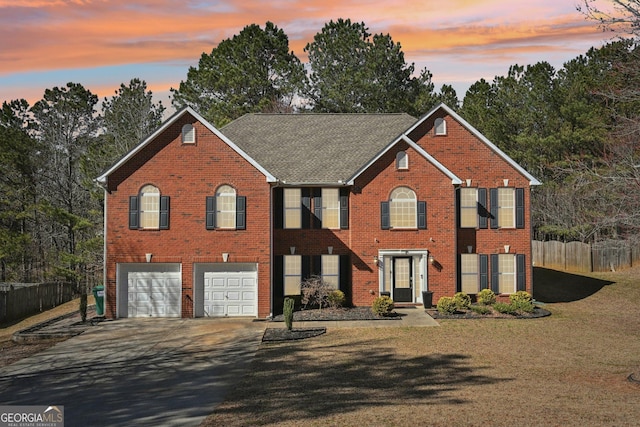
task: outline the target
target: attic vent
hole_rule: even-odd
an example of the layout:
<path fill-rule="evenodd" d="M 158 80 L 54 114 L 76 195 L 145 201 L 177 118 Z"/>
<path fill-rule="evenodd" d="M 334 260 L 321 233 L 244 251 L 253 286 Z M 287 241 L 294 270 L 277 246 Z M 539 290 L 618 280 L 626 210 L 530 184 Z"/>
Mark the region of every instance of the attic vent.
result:
<path fill-rule="evenodd" d="M 193 144 L 196 142 L 195 129 L 192 124 L 185 124 L 182 128 L 182 143 L 185 144 Z"/>
<path fill-rule="evenodd" d="M 435 129 L 435 135 L 447 135 L 446 122 L 443 118 L 437 118 L 435 121 L 434 125 Z"/>

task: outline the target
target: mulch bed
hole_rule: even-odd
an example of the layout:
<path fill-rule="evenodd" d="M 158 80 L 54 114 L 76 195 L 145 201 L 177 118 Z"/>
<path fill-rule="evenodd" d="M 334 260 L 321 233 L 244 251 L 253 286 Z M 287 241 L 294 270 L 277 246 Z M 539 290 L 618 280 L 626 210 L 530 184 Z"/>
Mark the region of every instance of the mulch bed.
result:
<path fill-rule="evenodd" d="M 368 307 L 355 307 L 353 308 L 336 308 L 312 309 L 302 310 L 294 312 L 293 327 L 291 331 L 282 327 L 267 328 L 263 336 L 262 342 L 277 342 L 312 338 L 326 333 L 326 328 L 322 327 L 308 328 L 295 328 L 295 322 L 310 321 L 347 321 L 370 320 L 401 320 L 397 313 L 393 312 L 388 316 L 380 316 L 376 314 Z M 284 315 L 278 315 L 271 320 L 274 322 L 284 322 Z"/>
<path fill-rule="evenodd" d="M 494 311 L 487 314 L 479 314 L 470 310 L 461 311 L 451 314 L 444 314 L 439 312 L 435 309 L 428 309 L 427 312 L 433 319 L 505 319 L 528 319 L 545 317 L 552 314 L 548 311 L 537 306 L 532 313 L 510 314 L 505 314 Z"/>
<path fill-rule="evenodd" d="M 268 328 L 266 329 L 262 339 L 263 342 L 274 342 L 298 340 L 316 337 L 326 333 L 326 328 L 322 327 L 320 328 L 297 328 L 293 327 L 291 331 L 286 328 Z"/>
<path fill-rule="evenodd" d="M 347 321 L 370 320 L 401 320 L 397 313 L 393 312 L 388 316 L 380 316 L 374 313 L 370 307 L 355 307 L 351 308 L 325 308 L 321 310 L 317 309 L 311 309 L 296 311 L 293 318 L 294 322 L 299 321 Z M 283 315 L 279 315 L 274 317 L 272 321 L 279 322 L 285 321 Z"/>

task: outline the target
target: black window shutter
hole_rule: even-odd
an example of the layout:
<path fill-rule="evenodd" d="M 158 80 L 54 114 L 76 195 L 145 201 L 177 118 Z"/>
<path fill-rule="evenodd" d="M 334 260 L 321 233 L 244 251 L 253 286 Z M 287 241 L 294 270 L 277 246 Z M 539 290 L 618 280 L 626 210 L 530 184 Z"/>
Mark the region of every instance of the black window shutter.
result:
<path fill-rule="evenodd" d="M 418 201 L 417 204 L 417 215 L 418 229 L 426 229 L 427 227 L 427 208 L 426 201 Z"/>
<path fill-rule="evenodd" d="M 456 285 L 456 292 L 461 292 L 462 288 L 462 255 L 458 253 L 457 258 L 457 264 Z"/>
<path fill-rule="evenodd" d="M 349 229 L 349 188 L 340 188 L 340 229 Z"/>
<path fill-rule="evenodd" d="M 310 269 L 312 275 L 322 276 L 322 256 L 320 255 L 315 255 L 310 257 L 312 262 L 312 265 Z"/>
<path fill-rule="evenodd" d="M 165 230 L 169 228 L 169 222 L 170 200 L 170 196 L 160 196 L 160 206 L 159 229 Z"/>
<path fill-rule="evenodd" d="M 458 187 L 455 190 L 455 208 L 457 213 L 456 218 L 456 223 L 457 229 L 461 227 L 461 196 L 461 189 L 462 188 Z"/>
<path fill-rule="evenodd" d="M 495 229 L 499 228 L 498 227 L 498 188 L 490 188 L 490 228 Z"/>
<path fill-rule="evenodd" d="M 516 254 L 516 287 L 517 291 L 526 291 L 526 277 L 525 254 Z"/>
<path fill-rule="evenodd" d="M 139 229 L 139 215 L 138 196 L 129 196 L 129 229 Z"/>
<path fill-rule="evenodd" d="M 301 271 L 302 281 L 308 279 L 311 275 L 312 270 L 311 269 L 312 257 L 307 255 L 303 255 L 301 258 Z"/>
<path fill-rule="evenodd" d="M 283 198 L 283 188 L 275 188 L 273 191 L 273 198 L 274 220 L 274 228 L 279 229 L 283 228 L 284 211 Z"/>
<path fill-rule="evenodd" d="M 215 229 L 216 223 L 215 224 L 216 214 L 216 200 L 215 196 L 206 196 L 206 229 L 211 230 Z"/>
<path fill-rule="evenodd" d="M 516 188 L 515 190 L 516 204 L 515 202 L 516 210 L 516 228 L 523 229 L 525 224 L 524 223 L 524 188 Z"/>
<path fill-rule="evenodd" d="M 390 229 L 390 210 L 389 203 L 388 201 L 384 201 L 380 203 L 381 215 L 381 229 Z"/>
<path fill-rule="evenodd" d="M 499 271 L 498 254 L 491 254 L 491 288 L 497 295 L 499 292 Z"/>
<path fill-rule="evenodd" d="M 309 229 L 311 225 L 311 192 L 309 188 L 303 188 L 301 191 L 301 212 L 302 218 L 301 223 L 303 229 Z"/>
<path fill-rule="evenodd" d="M 273 289 L 273 297 L 274 313 L 281 313 L 283 308 L 284 294 L 284 258 L 281 254 L 273 257 L 273 282 L 274 280 Z"/>
<path fill-rule="evenodd" d="M 480 289 L 485 289 L 489 287 L 488 278 L 488 255 L 484 254 L 479 254 L 479 281 Z"/>
<path fill-rule="evenodd" d="M 339 289 L 344 293 L 348 301 L 349 287 L 351 270 L 350 255 L 340 255 L 339 262 Z"/>
<path fill-rule="evenodd" d="M 490 215 L 487 209 L 487 188 L 478 188 L 478 207 L 477 205 L 478 213 L 478 222 L 479 228 L 484 229 L 488 228 L 488 218 Z"/>
<path fill-rule="evenodd" d="M 236 196 L 236 230 L 246 230 L 246 196 Z"/>
<path fill-rule="evenodd" d="M 314 203 L 313 228 L 322 228 L 322 197 L 320 196 L 314 196 L 313 199 Z"/>

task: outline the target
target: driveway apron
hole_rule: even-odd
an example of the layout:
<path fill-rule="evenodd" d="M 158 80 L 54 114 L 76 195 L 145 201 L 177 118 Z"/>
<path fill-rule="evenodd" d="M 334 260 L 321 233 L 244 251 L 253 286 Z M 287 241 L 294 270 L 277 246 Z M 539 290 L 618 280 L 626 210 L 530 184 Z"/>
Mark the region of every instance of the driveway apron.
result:
<path fill-rule="evenodd" d="M 241 378 L 258 348 L 264 329 L 264 324 L 242 319 L 124 319 L 103 322 L 80 335 L 60 343 L 45 351 L 0 369 L 0 405 L 64 405 L 65 426 L 197 426 L 224 398 L 225 393 Z"/>

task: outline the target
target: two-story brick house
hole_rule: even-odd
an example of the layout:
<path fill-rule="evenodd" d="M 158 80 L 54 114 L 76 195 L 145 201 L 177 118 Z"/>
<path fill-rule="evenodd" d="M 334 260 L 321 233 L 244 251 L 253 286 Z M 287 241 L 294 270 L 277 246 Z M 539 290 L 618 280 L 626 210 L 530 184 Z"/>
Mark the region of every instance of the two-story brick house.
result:
<path fill-rule="evenodd" d="M 405 114 L 249 114 L 218 130 L 188 107 L 171 116 L 158 130 L 97 179 L 105 188 L 105 251 L 106 313 L 107 317 L 159 316 L 242 316 L 265 317 L 281 311 L 283 296 L 299 294 L 301 280 L 315 273 L 344 292 L 353 305 L 366 305 L 383 292 L 388 292 L 396 302 L 421 303 L 423 290 L 433 292 L 434 299 L 462 290 L 472 295 L 487 286 L 504 295 L 523 289 L 532 292 L 530 205 L 530 187 L 540 183 L 444 104 L 417 120 Z"/>

